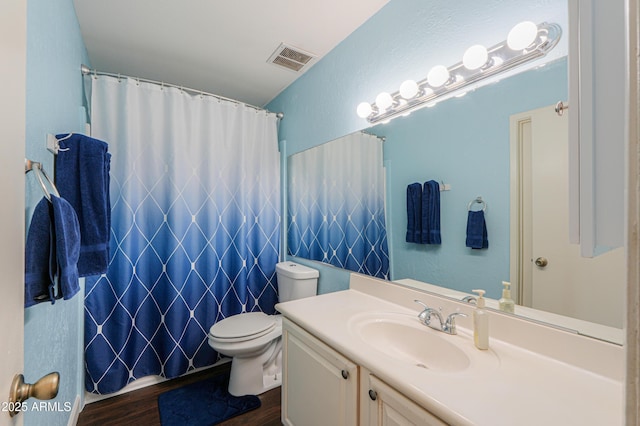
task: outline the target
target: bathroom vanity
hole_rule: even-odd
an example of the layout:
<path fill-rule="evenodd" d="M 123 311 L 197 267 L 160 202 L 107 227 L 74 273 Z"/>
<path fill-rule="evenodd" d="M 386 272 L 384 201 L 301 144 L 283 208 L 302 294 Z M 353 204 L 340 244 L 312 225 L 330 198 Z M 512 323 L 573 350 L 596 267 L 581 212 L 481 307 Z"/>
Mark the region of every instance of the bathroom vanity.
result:
<path fill-rule="evenodd" d="M 353 273 L 350 282 L 350 289 L 276 305 L 284 317 L 283 328 L 284 349 L 283 358 L 282 420 L 285 425 L 379 425 L 383 424 L 448 425 L 617 425 L 623 423 L 623 400 L 624 354 L 621 346 L 596 340 L 490 310 L 490 349 L 482 352 L 473 346 L 471 317 L 473 306 L 414 289 Z M 446 316 L 454 311 L 469 315 L 457 318 L 457 335 L 450 335 L 424 326 L 416 317 L 423 308 L 415 303 L 415 298 L 440 311 Z"/>
<path fill-rule="evenodd" d="M 362 419 L 361 424 L 373 425 L 412 424 L 428 426 L 446 425 L 442 421 L 381 380 L 364 367 L 359 366 L 289 320 L 284 321 L 284 362 L 285 368 L 283 390 L 282 422 L 287 425 L 318 424 L 345 425 L 358 425 L 358 418 Z"/>

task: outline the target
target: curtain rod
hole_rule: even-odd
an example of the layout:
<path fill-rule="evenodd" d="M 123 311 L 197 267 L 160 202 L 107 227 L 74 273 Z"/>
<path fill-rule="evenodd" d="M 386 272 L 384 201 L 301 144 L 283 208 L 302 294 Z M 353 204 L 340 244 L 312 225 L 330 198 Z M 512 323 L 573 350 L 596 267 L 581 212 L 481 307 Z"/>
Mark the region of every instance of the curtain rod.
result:
<path fill-rule="evenodd" d="M 384 136 L 377 135 L 373 133 L 368 132 L 363 130 L 361 130 L 361 133 L 366 135 L 374 137 L 379 139 L 383 141 L 381 142 L 385 142 L 386 141 L 386 137 Z"/>
<path fill-rule="evenodd" d="M 82 63 L 81 68 L 81 72 L 83 75 L 108 76 L 118 78 L 131 78 L 138 81 L 176 88 L 189 93 L 197 95 L 209 96 L 218 99 L 249 107 L 259 111 L 264 111 L 271 114 L 275 114 L 279 120 L 283 119 L 285 113 L 281 112 L 275 113 L 259 107 L 222 96 L 199 90 L 185 87 L 163 82 L 147 79 L 106 72 L 102 72 L 92 69 Z"/>

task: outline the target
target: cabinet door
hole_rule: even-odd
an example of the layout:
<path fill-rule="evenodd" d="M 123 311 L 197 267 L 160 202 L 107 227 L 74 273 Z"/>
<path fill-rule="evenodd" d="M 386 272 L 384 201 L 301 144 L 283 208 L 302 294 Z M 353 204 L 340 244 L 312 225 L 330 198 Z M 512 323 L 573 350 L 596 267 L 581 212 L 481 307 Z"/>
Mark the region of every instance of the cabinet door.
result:
<path fill-rule="evenodd" d="M 283 375 L 282 398 L 282 421 L 284 425 L 307 426 L 320 426 L 333 425 L 356 426 L 358 421 L 357 399 L 358 383 L 358 370 L 357 366 L 328 346 L 285 318 L 283 324 Z"/>
<path fill-rule="evenodd" d="M 407 426 L 411 425 L 422 426 L 446 426 L 446 424 L 430 413 L 392 388 L 387 385 L 373 375 L 368 375 L 368 387 L 363 389 L 363 392 L 369 394 L 363 398 L 363 410 L 369 411 L 363 415 L 363 419 L 369 418 L 363 422 L 371 426 L 376 425 L 383 426 Z M 365 400 L 369 402 L 364 403 Z"/>

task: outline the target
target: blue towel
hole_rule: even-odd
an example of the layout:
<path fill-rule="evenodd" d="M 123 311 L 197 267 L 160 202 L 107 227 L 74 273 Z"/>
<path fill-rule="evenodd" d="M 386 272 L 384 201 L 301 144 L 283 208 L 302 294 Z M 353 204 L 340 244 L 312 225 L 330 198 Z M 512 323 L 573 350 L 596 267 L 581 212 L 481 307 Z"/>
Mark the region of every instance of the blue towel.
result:
<path fill-rule="evenodd" d="M 421 205 L 422 187 L 420 183 L 413 183 L 407 186 L 407 223 L 406 242 L 416 243 L 420 243 L 422 230 L 421 221 Z"/>
<path fill-rule="evenodd" d="M 488 248 L 487 228 L 484 215 L 484 211 L 480 210 L 481 211 L 469 211 L 468 214 L 466 246 L 475 249 L 484 249 Z"/>
<path fill-rule="evenodd" d="M 27 234 L 25 249 L 25 308 L 46 301 L 55 302 L 55 276 L 57 269 L 57 263 L 55 249 L 55 238 L 53 224 L 53 206 L 44 196 L 41 201 L 35 207 Z"/>
<path fill-rule="evenodd" d="M 441 244 L 440 207 L 440 191 L 439 183 L 433 180 L 431 180 L 424 183 L 422 198 L 422 227 L 421 242 L 425 244 Z"/>
<path fill-rule="evenodd" d="M 51 199 L 53 210 L 55 237 L 56 255 L 58 271 L 58 290 L 57 298 L 63 297 L 66 301 L 74 296 L 80 289 L 79 284 L 78 263 L 80 252 L 80 244 L 81 240 L 79 224 L 74 208 L 65 200 L 57 197 L 51 194 Z"/>
<path fill-rule="evenodd" d="M 53 304 L 59 298 L 69 299 L 79 292 L 79 288 L 77 265 L 80 245 L 80 233 L 76 213 L 69 203 L 62 199 L 50 194 L 51 202 L 44 198 L 36 205 L 28 231 L 25 249 L 25 308 L 43 302 L 49 301 Z"/>
<path fill-rule="evenodd" d="M 75 209 L 80 226 L 81 240 L 80 255 L 78 263 L 78 271 L 80 277 L 102 274 L 106 273 L 109 259 L 109 245 L 111 214 L 111 209 L 109 195 L 109 171 L 111 155 L 107 152 L 108 146 L 105 142 L 79 134 L 69 135 L 57 135 L 60 147 L 56 163 L 56 185 L 62 198 L 66 199 Z"/>

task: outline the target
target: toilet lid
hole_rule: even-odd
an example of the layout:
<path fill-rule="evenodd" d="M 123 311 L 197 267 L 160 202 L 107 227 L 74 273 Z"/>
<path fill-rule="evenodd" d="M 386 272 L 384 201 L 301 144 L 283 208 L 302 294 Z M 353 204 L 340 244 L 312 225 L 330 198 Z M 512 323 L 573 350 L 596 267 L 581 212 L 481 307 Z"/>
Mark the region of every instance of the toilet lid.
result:
<path fill-rule="evenodd" d="M 273 316 L 267 315 L 262 312 L 251 312 L 235 315 L 227 318 L 214 324 L 210 329 L 210 336 L 220 339 L 238 340 L 240 339 L 245 340 L 262 336 L 268 333 L 274 329 L 276 325 L 276 321 Z"/>

